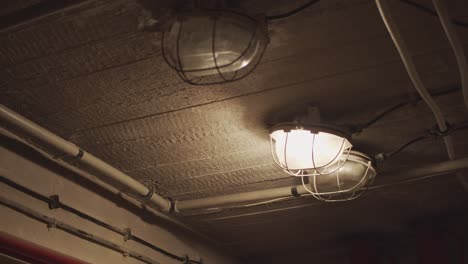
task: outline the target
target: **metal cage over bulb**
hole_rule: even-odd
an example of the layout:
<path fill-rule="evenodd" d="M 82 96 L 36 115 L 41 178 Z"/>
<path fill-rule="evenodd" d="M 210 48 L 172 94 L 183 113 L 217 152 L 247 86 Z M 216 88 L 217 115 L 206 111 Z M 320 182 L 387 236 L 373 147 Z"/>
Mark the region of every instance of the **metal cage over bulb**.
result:
<path fill-rule="evenodd" d="M 377 173 L 373 166 L 370 158 L 366 155 L 357 151 L 349 151 L 349 154 L 344 154 L 340 157 L 339 161 L 330 167 L 333 172 L 325 175 L 316 173 L 316 174 L 308 176 L 309 182 L 305 184 L 304 177 L 301 179 L 305 189 L 317 199 L 328 202 L 347 201 L 358 198 L 362 193 L 366 186 L 372 183 Z"/>
<path fill-rule="evenodd" d="M 317 174 L 330 174 L 339 168 L 330 169 L 342 158 L 343 153 L 349 153 L 352 146 L 349 140 L 350 136 L 347 132 L 337 127 L 322 124 L 302 125 L 290 123 L 276 125 L 272 128 L 270 134 L 271 150 L 274 161 L 289 174 L 295 176 L 311 176 Z"/>
<path fill-rule="evenodd" d="M 182 80 L 194 85 L 217 84 L 239 80 L 252 72 L 263 56 L 268 40 L 265 23 L 260 20 L 238 12 L 223 10 L 200 10 L 187 13 L 179 13 L 163 31 L 162 36 L 162 54 L 169 66 L 175 70 Z"/>

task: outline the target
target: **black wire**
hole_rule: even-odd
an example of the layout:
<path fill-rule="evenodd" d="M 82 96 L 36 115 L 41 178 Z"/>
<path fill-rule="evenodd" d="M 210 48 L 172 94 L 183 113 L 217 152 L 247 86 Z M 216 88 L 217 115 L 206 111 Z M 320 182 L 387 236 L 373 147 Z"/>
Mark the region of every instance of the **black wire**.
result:
<path fill-rule="evenodd" d="M 365 128 L 369 127 L 381 119 L 385 116 L 390 113 L 407 105 L 408 105 L 408 102 L 401 102 L 403 103 L 399 103 L 385 110 L 381 113 L 375 117 L 364 124 L 360 128 L 361 130 Z"/>
<path fill-rule="evenodd" d="M 67 224 L 60 221 L 54 218 L 49 217 L 13 201 L 3 197 L 0 197 L 0 204 L 11 209 L 16 211 L 37 221 L 41 222 L 45 224 L 50 228 L 55 228 L 63 231 L 80 238 L 104 247 L 111 250 L 121 253 L 125 254 L 142 262 L 149 264 L 159 263 L 147 257 L 135 252 L 127 250 L 124 248 L 114 243 L 104 239 L 96 236 L 86 231 Z"/>
<path fill-rule="evenodd" d="M 185 260 L 185 258 L 183 257 L 178 256 L 174 254 L 164 250 L 138 237 L 131 234 L 129 237 L 129 239 L 133 240 L 156 251 L 165 255 L 181 262 Z"/>
<path fill-rule="evenodd" d="M 449 128 L 448 132 L 445 134 L 438 135 L 433 133 L 431 129 L 425 134 L 412 139 L 399 147 L 395 150 L 387 153 L 383 153 L 383 158 L 386 159 L 392 157 L 401 152 L 405 149 L 412 145 L 430 137 L 436 137 L 434 138 L 442 137 L 446 136 L 455 131 L 461 130 L 468 129 L 468 122 L 464 122 L 464 123 L 457 124 L 450 127 Z"/>
<path fill-rule="evenodd" d="M 438 17 L 438 16 L 437 12 L 421 4 L 408 0 L 401 0 L 401 2 L 414 7 L 420 9 L 420 10 L 432 15 Z M 466 22 L 454 19 L 451 19 L 452 23 L 459 26 L 464 27 L 468 27 L 468 23 Z"/>
<path fill-rule="evenodd" d="M 288 12 L 281 14 L 276 15 L 266 16 L 266 20 L 273 20 L 285 18 L 294 15 L 311 6 L 319 2 L 319 0 L 310 0 L 310 1 L 299 7 Z M 425 6 L 416 2 L 414 2 L 410 0 L 400 0 L 401 2 L 416 8 L 433 16 L 438 17 L 438 16 L 437 12 L 428 7 Z M 463 27 L 468 28 L 468 22 L 461 21 L 456 19 L 451 19 L 452 23 L 459 26 Z"/>
<path fill-rule="evenodd" d="M 319 2 L 319 0 L 311 0 L 301 6 L 298 7 L 288 12 L 282 14 L 266 16 L 266 20 L 273 20 L 285 18 L 296 14 L 309 7 Z"/>
<path fill-rule="evenodd" d="M 394 156 L 410 146 L 425 139 L 429 137 L 429 135 L 422 135 L 413 139 L 402 145 L 397 149 L 391 152 L 385 154 L 385 158 L 389 158 Z"/>
<path fill-rule="evenodd" d="M 121 229 L 106 223 L 98 219 L 61 202 L 50 197 L 45 196 L 19 184 L 3 176 L 0 176 L 0 181 L 13 188 L 39 200 L 49 204 L 54 202 L 55 208 L 60 208 L 107 229 L 117 233 L 123 236 L 127 235 L 127 232 Z M 150 248 L 166 256 L 181 262 L 185 261 L 186 263 L 201 264 L 201 262 L 196 261 L 188 259 L 185 257 L 181 257 L 154 245 L 147 241 L 139 237 L 132 234 L 129 234 L 127 238 Z"/>
<path fill-rule="evenodd" d="M 421 99 L 423 98 L 419 97 L 418 98 L 401 102 L 383 111 L 375 117 L 361 125 L 358 125 L 352 129 L 352 133 L 359 133 L 363 130 L 371 126 L 380 120 L 388 114 L 393 112 L 405 106 L 416 103 L 417 102 L 423 100 Z M 453 93 L 458 91 L 461 90 L 459 87 L 455 87 L 453 88 L 431 93 L 431 96 L 436 97 L 445 95 Z"/>
<path fill-rule="evenodd" d="M 112 231 L 117 233 L 121 235 L 127 234 L 120 229 L 106 223 L 87 214 L 60 202 L 57 202 L 57 207 L 74 214 L 80 217 L 96 224 Z"/>
<path fill-rule="evenodd" d="M 468 122 L 464 122 L 466 123 L 457 124 L 452 126 L 452 130 L 459 130 L 468 129 Z"/>
<path fill-rule="evenodd" d="M 24 193 L 37 199 L 46 203 L 48 203 L 52 200 L 50 198 L 42 195 L 34 191 L 29 189 L 10 180 L 3 176 L 0 176 L 0 182 L 2 182 Z"/>

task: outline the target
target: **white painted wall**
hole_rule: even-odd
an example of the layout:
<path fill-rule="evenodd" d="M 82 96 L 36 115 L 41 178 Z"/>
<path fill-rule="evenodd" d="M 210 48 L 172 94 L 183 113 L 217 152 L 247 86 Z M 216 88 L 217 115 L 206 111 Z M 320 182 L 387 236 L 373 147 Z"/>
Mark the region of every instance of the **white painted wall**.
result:
<path fill-rule="evenodd" d="M 200 256 L 205 264 L 229 264 L 240 263 L 219 252 L 217 248 L 190 235 L 174 228 L 166 227 L 162 224 L 148 223 L 128 210 L 64 177 L 51 170 L 23 157 L 7 148 L 0 147 L 0 173 L 20 184 L 47 196 L 57 194 L 63 202 L 115 226 L 132 229 L 132 233 L 154 244 L 179 255 L 188 254 L 192 259 L 198 260 Z M 60 230 L 54 229 L 48 230 L 45 225 L 4 206 L 0 205 L 0 230 L 19 237 L 91 263 L 142 263 L 132 258 L 125 257 L 116 252 L 76 237 Z M 54 210 L 49 210 L 47 205 L 0 182 L 0 191 L 2 195 L 54 218 L 83 229 L 91 233 L 134 250 L 165 264 L 179 263 L 132 241 L 124 242 L 121 236 L 60 209 Z M 154 215 L 153 219 L 158 220 Z"/>

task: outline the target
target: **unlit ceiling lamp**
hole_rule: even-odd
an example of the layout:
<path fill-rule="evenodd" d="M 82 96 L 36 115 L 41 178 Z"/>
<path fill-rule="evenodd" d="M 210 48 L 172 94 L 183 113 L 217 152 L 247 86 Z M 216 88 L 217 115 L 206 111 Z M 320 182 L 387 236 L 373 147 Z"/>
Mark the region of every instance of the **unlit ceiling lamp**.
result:
<path fill-rule="evenodd" d="M 343 154 L 337 162 L 330 166 L 330 170 L 334 172 L 327 174 L 320 174 L 316 173 L 308 177 L 308 183 L 305 182 L 304 177 L 302 177 L 302 184 L 307 191 L 317 199 L 328 202 L 347 201 L 358 198 L 369 184 L 371 184 L 377 174 L 375 169 L 372 164 L 371 159 L 366 155 L 357 151 L 349 151 L 349 154 Z"/>
<path fill-rule="evenodd" d="M 169 66 L 174 69 L 183 80 L 191 84 L 197 85 L 223 83 L 238 80 L 248 75 L 260 61 L 268 41 L 266 26 L 261 20 L 238 12 L 226 10 L 198 10 L 193 12 L 178 13 L 170 22 L 162 34 L 162 53 Z"/>

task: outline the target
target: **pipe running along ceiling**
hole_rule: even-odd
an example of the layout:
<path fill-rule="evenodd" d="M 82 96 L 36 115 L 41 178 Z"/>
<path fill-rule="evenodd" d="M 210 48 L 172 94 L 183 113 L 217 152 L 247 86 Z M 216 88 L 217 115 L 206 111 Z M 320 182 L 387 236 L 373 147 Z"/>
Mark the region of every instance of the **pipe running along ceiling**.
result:
<path fill-rule="evenodd" d="M 23 24 L 16 28 L 6 29 L 0 37 L 0 62 L 3 67 L 0 99 L 2 104 L 69 142 L 69 155 L 95 158 L 79 151 L 85 150 L 110 166 L 99 184 L 106 185 L 118 194 L 125 175 L 130 176 L 134 193 L 140 199 L 148 194 L 148 187 L 155 189 L 153 196 L 155 208 L 168 209 L 170 204 L 165 198 L 183 201 L 253 192 L 300 185 L 300 180 L 286 174 L 273 163 L 269 150 L 268 127 L 274 114 L 284 111 L 294 112 L 294 105 L 317 104 L 328 120 L 343 124 L 363 124 L 390 107 L 405 102 L 353 137 L 353 144 L 365 154 L 389 153 L 418 136 L 424 135 L 436 124 L 425 103 L 420 101 L 373 1 L 322 1 L 289 18 L 269 23 L 270 42 L 261 62 L 251 75 L 237 82 L 203 87 L 194 87 L 182 82 L 165 64 L 160 54 L 159 34 L 138 30 L 145 9 L 135 1 L 122 0 L 109 2 L 87 1 L 71 11 L 41 19 L 41 23 Z M 373 191 L 369 189 L 360 200 L 341 205 L 316 204 L 307 199 L 289 199 L 269 204 L 185 216 L 181 219 L 192 228 L 214 237 L 222 244 L 229 244 L 235 251 L 255 256 L 300 245 L 307 241 L 320 251 L 320 245 L 306 238 L 310 231 L 317 240 L 334 241 L 347 232 L 359 232 L 371 227 L 380 230 L 392 230 L 394 225 L 386 220 L 397 215 L 395 222 L 401 223 L 425 213 L 447 208 L 463 208 L 462 199 L 465 195 L 458 181 L 448 175 Z M 424 85 L 431 94 L 461 86 L 457 62 L 438 18 L 397 0 L 391 7 Z M 375 184 L 398 182 L 404 179 L 384 172 L 398 171 L 446 161 L 447 157 L 440 137 L 426 136 L 377 167 L 382 176 Z M 444 93 L 433 97 L 450 124 L 460 124 L 467 121 L 460 88 L 451 93 Z M 298 5 L 299 1 L 242 1 L 241 5 L 250 10 L 275 14 Z M 451 133 L 457 160 L 467 155 L 468 142 L 462 129 Z M 461 22 L 466 21 L 466 1 L 447 2 L 452 19 Z M 468 38 L 465 28 L 457 23 L 457 32 L 465 49 Z M 123 174 L 110 185 L 107 180 L 113 167 Z M 92 178 L 86 167 L 95 163 L 88 159 L 78 172 Z M 342 218 L 362 223 L 362 228 L 357 229 Z M 320 222 L 328 222 L 330 231 L 318 230 Z M 49 146 L 45 150 L 57 155 L 57 149 Z M 283 223 L 290 223 L 292 227 L 284 230 Z M 288 243 L 276 240 L 279 235 Z M 137 203 L 132 197 L 120 194 Z"/>

